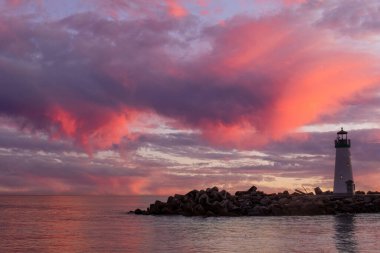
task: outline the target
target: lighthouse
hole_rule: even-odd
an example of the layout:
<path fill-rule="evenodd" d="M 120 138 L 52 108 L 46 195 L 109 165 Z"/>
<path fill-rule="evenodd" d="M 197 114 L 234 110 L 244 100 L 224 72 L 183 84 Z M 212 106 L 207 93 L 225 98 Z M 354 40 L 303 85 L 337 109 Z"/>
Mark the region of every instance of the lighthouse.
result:
<path fill-rule="evenodd" d="M 350 148 L 351 144 L 350 139 L 347 138 L 348 133 L 341 128 L 341 131 L 337 132 L 337 137 L 335 141 L 336 154 L 335 165 L 334 186 L 333 193 L 339 195 L 351 195 L 355 192 L 355 187 L 352 170 Z"/>

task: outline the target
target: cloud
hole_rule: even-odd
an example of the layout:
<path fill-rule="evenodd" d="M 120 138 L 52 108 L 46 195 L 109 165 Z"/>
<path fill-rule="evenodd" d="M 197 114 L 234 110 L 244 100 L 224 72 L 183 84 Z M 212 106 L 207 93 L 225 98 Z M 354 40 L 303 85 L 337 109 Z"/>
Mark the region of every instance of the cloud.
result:
<path fill-rule="evenodd" d="M 294 133 L 301 126 L 326 122 L 363 122 L 377 114 L 379 75 L 377 50 L 370 52 L 366 46 L 377 44 L 366 35 L 376 35 L 376 14 L 371 15 L 364 21 L 358 18 L 362 10 L 369 12 L 373 5 L 349 1 L 350 10 L 338 2 L 324 2 L 298 1 L 275 12 L 249 16 L 240 14 L 224 20 L 222 25 L 216 22 L 204 22 L 207 17 L 198 17 L 180 1 L 155 2 L 149 1 L 97 1 L 91 9 L 88 1 L 80 1 L 81 11 L 72 11 L 47 18 L 35 9 L 16 2 L 6 7 L 0 18 L 0 130 L 2 171 L 0 176 L 2 191 L 24 191 L 48 192 L 50 188 L 57 192 L 110 193 L 165 193 L 175 189 L 183 191 L 189 187 L 207 187 L 211 184 L 226 185 L 227 177 L 232 189 L 257 183 L 268 189 L 282 183 L 291 188 L 297 181 L 327 184 L 330 177 L 334 149 L 330 135 L 321 133 Z M 352 150 L 363 168 L 359 175 L 369 174 L 377 165 L 373 158 L 378 148 L 376 142 L 368 143 L 379 134 L 374 131 L 352 132 L 353 139 L 360 140 Z M 259 149 L 263 154 L 244 154 L 252 148 Z M 47 182 L 46 188 L 35 184 L 37 179 Z M 21 159 L 13 159 L 15 154 L 26 155 Z M 50 8 L 44 1 L 44 12 Z"/>
<path fill-rule="evenodd" d="M 166 3 L 168 7 L 170 15 L 174 16 L 175 17 L 183 17 L 187 15 L 187 12 L 185 8 L 176 0 L 166 0 Z"/>
<path fill-rule="evenodd" d="M 325 27 L 338 31 L 349 36 L 360 37 L 375 36 L 379 33 L 380 27 L 380 3 L 376 1 L 368 1 L 363 5 L 361 1 L 355 0 L 344 1 L 344 5 L 339 1 L 327 1 L 322 5 L 324 6 L 321 17 L 318 22 L 319 25 Z"/>
<path fill-rule="evenodd" d="M 326 189 L 332 188 L 335 149 L 333 143 L 335 132 L 317 133 L 309 133 L 307 141 L 301 142 L 296 138 L 288 138 L 282 141 L 272 142 L 260 151 L 243 151 L 227 148 L 221 149 L 204 141 L 197 134 L 185 133 L 152 134 L 142 135 L 138 139 L 124 141 L 110 150 L 95 152 L 90 159 L 87 155 L 67 142 L 62 143 L 44 138 L 37 138 L 38 142 L 34 141 L 32 135 L 22 135 L 17 131 L 10 132 L 3 129 L 0 133 L 0 139 L 4 144 L 0 150 L 0 187 L 2 192 L 45 194 L 49 193 L 82 194 L 162 194 L 184 193 L 194 188 L 200 189 L 214 185 L 233 191 L 248 188 L 253 184 L 269 192 L 299 188 L 303 185 L 309 188 L 320 186 Z M 360 130 L 348 132 L 352 143 L 352 160 L 357 188 L 364 190 L 374 189 L 377 185 L 373 180 L 370 185 L 365 175 L 374 175 L 378 169 L 377 153 L 380 146 L 374 136 L 378 135 L 377 130 Z"/>
<path fill-rule="evenodd" d="M 192 17 L 179 20 L 168 17 L 163 19 L 109 20 L 92 13 L 76 14 L 58 21 L 45 24 L 36 23 L 25 17 L 3 17 L 3 23 L 0 64 L 2 88 L 0 109 L 1 113 L 19 120 L 25 126 L 44 131 L 55 137 L 70 137 L 85 146 L 101 148 L 118 142 L 122 136 L 128 134 L 128 124 L 141 113 L 153 113 L 165 118 L 172 119 L 176 127 L 199 129 L 208 140 L 220 145 L 247 147 L 265 144 L 270 140 L 279 139 L 298 127 L 316 120 L 323 115 L 335 113 L 340 109 L 344 100 L 375 84 L 378 80 L 374 63 L 378 59 L 348 46 L 343 50 L 328 32 L 315 27 L 292 12 L 286 12 L 275 15 L 258 18 L 236 17 L 221 25 L 199 28 L 196 20 Z M 204 52 L 194 51 L 184 58 L 183 53 L 203 45 L 208 45 Z"/>

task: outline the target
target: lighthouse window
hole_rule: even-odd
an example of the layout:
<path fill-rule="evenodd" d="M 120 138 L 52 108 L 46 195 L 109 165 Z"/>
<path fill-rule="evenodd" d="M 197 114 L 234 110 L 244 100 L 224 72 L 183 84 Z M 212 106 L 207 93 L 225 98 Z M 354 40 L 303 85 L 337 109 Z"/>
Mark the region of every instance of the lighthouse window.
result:
<path fill-rule="evenodd" d="M 343 180 L 343 176 L 341 174 L 340 179 Z"/>

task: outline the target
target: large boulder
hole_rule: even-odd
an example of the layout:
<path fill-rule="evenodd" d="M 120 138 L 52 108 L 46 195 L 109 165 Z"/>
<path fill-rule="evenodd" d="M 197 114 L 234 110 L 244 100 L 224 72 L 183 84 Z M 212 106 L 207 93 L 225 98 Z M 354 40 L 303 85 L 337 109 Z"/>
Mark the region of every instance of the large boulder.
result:
<path fill-rule="evenodd" d="M 202 205 L 202 206 L 211 205 L 209 198 L 210 197 L 206 194 L 208 193 L 203 193 L 199 198 L 198 203 Z"/>
<path fill-rule="evenodd" d="M 215 191 L 218 192 L 219 191 L 218 187 L 215 186 L 211 188 L 207 188 L 206 191 L 208 194 Z"/>
<path fill-rule="evenodd" d="M 377 198 L 372 201 L 374 208 L 376 211 L 380 211 L 380 198 Z"/>
<path fill-rule="evenodd" d="M 214 202 L 207 206 L 207 209 L 211 211 L 215 214 L 220 215 L 224 215 L 222 214 L 226 213 L 227 208 L 223 207 L 221 203 L 217 201 L 214 201 Z"/>
<path fill-rule="evenodd" d="M 315 195 L 322 195 L 323 193 L 323 191 L 319 188 L 321 187 L 318 187 L 314 188 Z"/>
<path fill-rule="evenodd" d="M 222 199 L 222 198 L 219 193 L 220 192 L 213 190 L 215 191 L 210 191 L 212 192 L 208 193 L 208 195 L 211 201 L 221 201 Z"/>
<path fill-rule="evenodd" d="M 256 186 L 252 186 L 251 188 L 246 191 L 239 191 L 235 192 L 235 196 L 240 196 L 244 195 L 248 196 L 254 194 L 258 193 L 257 192 L 257 188 Z"/>
<path fill-rule="evenodd" d="M 162 214 L 162 212 L 161 212 L 163 208 L 167 206 L 167 204 L 158 200 L 155 203 L 150 205 L 149 212 L 151 214 Z"/>
<path fill-rule="evenodd" d="M 195 202 L 198 203 L 199 203 L 199 200 L 200 196 L 201 196 L 206 193 L 204 190 L 200 190 L 199 193 L 198 191 L 195 197 Z"/>
<path fill-rule="evenodd" d="M 272 201 L 271 200 L 269 197 L 265 197 L 261 199 L 260 202 L 261 205 L 268 206 L 270 204 L 271 204 Z"/>
<path fill-rule="evenodd" d="M 167 206 L 165 207 L 163 207 L 160 212 L 160 214 L 167 215 L 171 215 L 176 214 L 175 210 L 172 209 Z"/>
<path fill-rule="evenodd" d="M 227 199 L 231 199 L 231 195 L 227 192 L 224 190 L 220 191 L 218 194 L 218 198 L 217 196 L 218 201 L 222 201 Z"/>
<path fill-rule="evenodd" d="M 248 191 L 249 193 L 256 192 L 257 188 L 256 186 L 252 186 Z"/>
<path fill-rule="evenodd" d="M 366 203 L 371 203 L 373 199 L 372 198 L 371 196 L 365 196 L 363 200 L 365 204 Z"/>
<path fill-rule="evenodd" d="M 167 202 L 166 206 L 170 209 L 174 211 L 178 209 L 179 209 L 181 201 L 181 200 L 172 196 L 170 196 L 167 201 Z"/>
<path fill-rule="evenodd" d="M 282 205 L 289 203 L 291 201 L 287 198 L 280 198 L 278 201 L 279 204 Z"/>
<path fill-rule="evenodd" d="M 197 194 L 199 191 L 197 190 L 193 190 L 184 195 L 187 196 L 185 197 L 195 200 L 195 198 Z"/>
<path fill-rule="evenodd" d="M 193 209 L 193 214 L 197 216 L 201 216 L 206 215 L 206 211 L 204 207 L 200 204 L 198 204 L 194 206 Z"/>
<path fill-rule="evenodd" d="M 235 194 L 235 196 L 240 196 L 248 194 L 248 192 L 246 191 L 236 191 Z"/>

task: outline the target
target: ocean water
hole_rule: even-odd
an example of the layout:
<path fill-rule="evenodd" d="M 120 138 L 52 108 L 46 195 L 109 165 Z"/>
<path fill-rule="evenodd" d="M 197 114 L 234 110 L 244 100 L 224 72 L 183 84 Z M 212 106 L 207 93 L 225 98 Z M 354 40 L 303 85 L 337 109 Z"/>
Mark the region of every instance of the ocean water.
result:
<path fill-rule="evenodd" d="M 165 200 L 161 197 L 53 196 L 0 196 L 0 252 L 135 252 L 280 252 L 380 252 L 380 214 L 370 214 L 327 216 L 265 217 L 213 217 L 149 216 L 127 215 L 126 211 L 137 208 L 145 208 L 156 199 Z"/>

